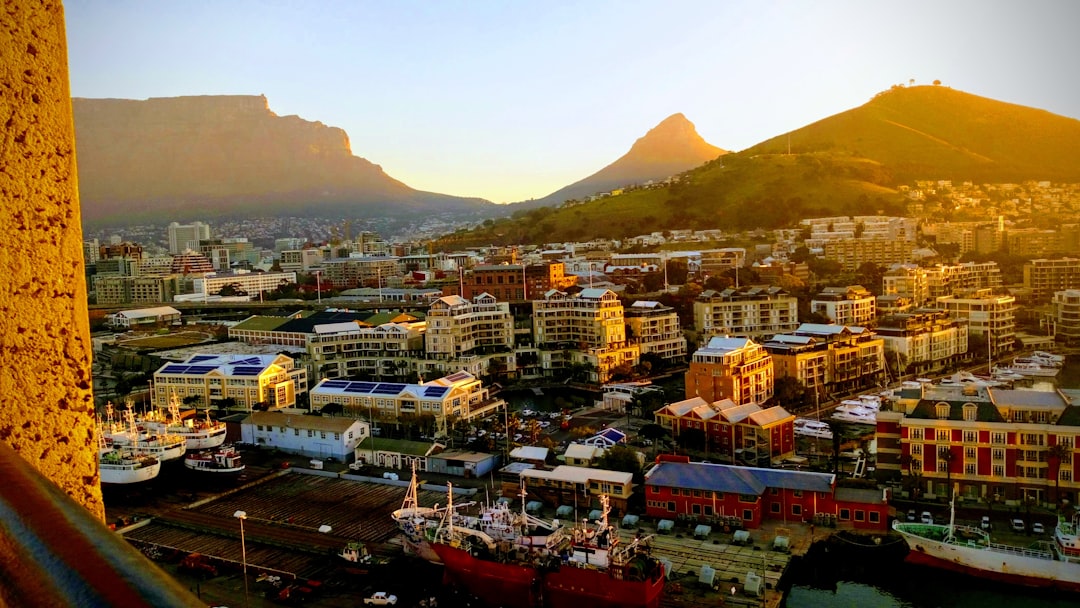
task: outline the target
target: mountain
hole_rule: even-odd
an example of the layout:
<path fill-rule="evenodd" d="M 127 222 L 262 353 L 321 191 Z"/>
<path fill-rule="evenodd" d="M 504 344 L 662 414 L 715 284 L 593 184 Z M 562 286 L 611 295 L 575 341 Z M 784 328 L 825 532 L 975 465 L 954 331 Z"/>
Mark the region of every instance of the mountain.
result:
<path fill-rule="evenodd" d="M 80 193 L 84 220 L 90 223 L 251 215 L 335 215 L 359 217 L 384 214 L 449 213 L 477 213 L 495 207 L 488 201 L 417 191 L 387 175 L 379 166 L 353 154 L 344 130 L 292 116 L 276 116 L 264 96 L 191 96 L 142 100 L 73 98 Z"/>
<path fill-rule="evenodd" d="M 799 218 L 831 215 L 904 214 L 907 203 L 897 188 L 921 180 L 947 179 L 983 183 L 1043 180 L 1080 183 L 1080 121 L 1044 111 L 985 98 L 940 86 L 895 87 L 881 93 L 863 105 L 778 136 L 736 153 L 729 153 L 682 174 L 679 181 L 660 189 L 644 189 L 569 207 L 521 210 L 512 217 L 447 240 L 445 246 L 519 243 L 616 238 L 662 230 L 719 228 L 729 230 L 793 226 Z"/>
<path fill-rule="evenodd" d="M 682 113 L 676 113 L 665 119 L 636 141 L 627 153 L 599 171 L 542 198 L 522 203 L 522 207 L 513 206 L 512 210 L 542 206 L 557 205 L 569 199 L 584 199 L 591 195 L 631 185 L 642 184 L 651 181 L 661 181 L 721 156 L 728 152 L 706 142 L 697 132 L 693 124 Z"/>

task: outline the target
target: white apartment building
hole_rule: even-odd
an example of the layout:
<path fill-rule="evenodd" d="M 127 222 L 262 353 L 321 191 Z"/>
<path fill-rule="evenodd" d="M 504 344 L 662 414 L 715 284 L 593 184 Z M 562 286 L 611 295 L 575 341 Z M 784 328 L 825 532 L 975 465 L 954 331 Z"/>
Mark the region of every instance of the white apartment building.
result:
<path fill-rule="evenodd" d="M 394 257 L 378 257 L 354 255 L 346 258 L 340 258 L 326 259 L 322 264 L 324 272 L 322 280 L 337 288 L 374 287 L 386 286 L 386 279 L 398 275 L 398 259 Z"/>
<path fill-rule="evenodd" d="M 296 395 L 307 392 L 307 371 L 302 367 L 296 367 L 292 358 L 284 355 L 232 355 L 196 354 L 181 363 L 167 363 L 154 373 L 154 383 L 151 398 L 155 406 L 166 407 L 173 393 L 181 400 L 191 397 L 196 407 L 220 406 L 223 399 L 233 399 L 235 407 L 251 409 L 262 403 L 272 409 L 295 407 Z"/>
<path fill-rule="evenodd" d="M 381 376 L 399 376 L 402 370 L 411 368 L 410 358 L 422 355 L 424 338 L 421 329 L 417 324 L 387 323 L 374 327 L 362 326 L 352 321 L 314 325 L 311 334 L 307 336 L 307 348 L 314 373 L 318 379 L 333 379 L 363 374 L 377 378 Z"/>
<path fill-rule="evenodd" d="M 514 344 L 514 321 L 508 302 L 498 302 L 491 294 L 483 293 L 470 301 L 456 295 L 443 297 L 433 301 L 427 313 L 425 343 L 428 356 L 453 359 L 471 354 L 499 350 L 511 350 Z"/>
<path fill-rule="evenodd" d="M 237 272 L 235 273 L 208 273 L 200 278 L 195 278 L 193 282 L 194 288 L 194 293 L 205 296 L 216 295 L 227 285 L 232 285 L 248 294 L 255 300 L 261 292 L 273 292 L 282 284 L 296 284 L 296 272 Z"/>
<path fill-rule="evenodd" d="M 1053 318 L 1055 326 L 1055 336 L 1057 340 L 1063 341 L 1070 345 L 1080 343 L 1080 290 L 1071 289 L 1055 292 L 1052 303 L 1053 309 Z"/>
<path fill-rule="evenodd" d="M 614 292 L 604 289 L 585 289 L 573 296 L 557 290 L 549 290 L 542 299 L 532 301 L 533 311 L 534 339 L 538 346 L 562 344 L 581 345 L 590 348 L 603 348 L 621 345 L 626 342 L 626 337 L 623 306 Z"/>
<path fill-rule="evenodd" d="M 876 297 L 861 285 L 845 287 L 827 287 L 811 300 L 811 311 L 826 316 L 835 324 L 851 326 L 864 326 L 873 322 L 876 317 Z"/>
<path fill-rule="evenodd" d="M 196 221 L 191 224 L 182 225 L 173 221 L 168 227 L 167 231 L 169 244 L 169 252 L 174 255 L 182 253 L 187 250 L 199 251 L 201 242 L 210 239 L 210 228 L 209 224 Z"/>
<path fill-rule="evenodd" d="M 904 365 L 911 366 L 916 373 L 936 370 L 966 354 L 968 349 L 968 325 L 966 320 L 952 318 L 943 311 L 926 311 L 915 313 L 883 316 L 875 329 L 876 334 L 885 341 L 886 357 L 895 368 L 897 359 Z"/>
<path fill-rule="evenodd" d="M 293 249 L 281 251 L 279 265 L 282 271 L 286 272 L 303 273 L 308 272 L 311 268 L 320 264 L 323 262 L 323 251 L 317 248 L 310 248 L 306 249 Z"/>
<path fill-rule="evenodd" d="M 490 397 L 489 391 L 478 378 L 467 372 L 461 371 L 426 383 L 418 384 L 337 380 L 323 380 L 310 391 L 310 402 L 312 411 L 319 411 L 328 404 L 337 403 L 355 417 L 362 417 L 373 423 L 399 424 L 403 417 L 431 417 L 437 429 L 437 435 L 446 435 L 448 422 L 457 421 L 466 422 L 492 413 L 506 405 L 503 400 Z"/>
<path fill-rule="evenodd" d="M 948 312 L 952 317 L 967 320 L 969 335 L 981 336 L 990 341 L 990 356 L 997 357 L 1012 350 L 1015 339 L 1015 312 L 1017 308 L 1014 297 L 1010 295 L 993 295 L 989 289 L 981 289 L 955 295 L 938 297 L 936 307 Z"/>
<path fill-rule="evenodd" d="M 624 309 L 625 321 L 632 333 L 631 341 L 637 341 L 641 355 L 652 353 L 669 362 L 681 362 L 685 360 L 687 352 L 687 342 L 682 332 L 677 312 L 673 308 L 662 305 L 658 302 L 641 300 L 635 302 L 628 308 Z"/>
<path fill-rule="evenodd" d="M 737 289 L 729 288 L 719 292 L 712 290 L 703 291 L 693 304 L 695 325 L 705 341 L 714 336 L 730 336 L 745 337 L 766 336 L 793 331 L 799 327 L 797 298 L 789 295 L 782 288 L 773 286 L 754 286 Z"/>
<path fill-rule="evenodd" d="M 370 424 L 364 421 L 349 417 L 312 416 L 275 411 L 255 411 L 241 421 L 241 437 L 243 442 L 287 453 L 320 459 L 334 458 L 341 462 L 353 461 L 355 448 L 370 435 Z"/>

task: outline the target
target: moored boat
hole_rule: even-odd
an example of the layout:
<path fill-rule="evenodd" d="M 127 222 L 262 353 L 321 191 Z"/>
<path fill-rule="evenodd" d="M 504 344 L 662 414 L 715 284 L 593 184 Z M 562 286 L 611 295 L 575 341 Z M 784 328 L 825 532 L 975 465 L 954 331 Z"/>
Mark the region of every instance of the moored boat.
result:
<path fill-rule="evenodd" d="M 827 439 L 832 439 L 833 435 L 831 428 L 827 423 L 815 420 L 804 418 L 797 418 L 794 422 L 794 433 L 797 435 Z"/>
<path fill-rule="evenodd" d="M 159 475 L 161 465 L 160 461 L 150 455 L 115 449 L 102 449 L 99 453 L 99 476 L 102 484 L 131 484 L 151 480 Z"/>
<path fill-rule="evenodd" d="M 225 446 L 215 450 L 205 450 L 187 454 L 184 459 L 185 467 L 197 471 L 209 473 L 222 474 L 238 473 L 244 470 L 245 465 L 241 463 L 241 455 L 231 446 Z"/>
<path fill-rule="evenodd" d="M 177 394 L 171 396 L 166 412 L 159 409 L 147 413 L 141 418 L 135 421 L 150 432 L 180 436 L 185 439 L 188 450 L 201 450 L 213 448 L 223 445 L 226 439 L 226 426 L 224 422 L 211 420 L 207 411 L 205 418 L 200 418 L 193 412 L 188 412 L 186 416 L 181 414 Z"/>
<path fill-rule="evenodd" d="M 853 403 L 841 403 L 832 414 L 832 419 L 855 424 L 867 424 L 872 425 L 876 424 L 877 411 L 861 404 Z"/>
<path fill-rule="evenodd" d="M 1060 515 L 1053 541 L 1039 543 L 1029 547 L 1020 547 L 992 542 L 988 532 L 979 528 L 956 526 L 952 515 L 948 524 L 935 524 L 895 521 L 892 528 L 904 537 L 910 549 L 906 559 L 911 562 L 945 569 L 983 578 L 990 578 L 1007 583 L 1080 592 L 1080 541 L 1077 536 L 1080 512 L 1074 509 L 1071 518 Z"/>
<path fill-rule="evenodd" d="M 112 403 L 106 405 L 107 421 L 102 427 L 103 438 L 107 447 L 129 450 L 148 454 L 163 462 L 180 458 L 186 453 L 187 448 L 185 438 L 165 433 L 152 432 L 137 426 L 129 402 L 128 409 L 124 411 L 125 425 L 115 424 L 112 419 Z"/>

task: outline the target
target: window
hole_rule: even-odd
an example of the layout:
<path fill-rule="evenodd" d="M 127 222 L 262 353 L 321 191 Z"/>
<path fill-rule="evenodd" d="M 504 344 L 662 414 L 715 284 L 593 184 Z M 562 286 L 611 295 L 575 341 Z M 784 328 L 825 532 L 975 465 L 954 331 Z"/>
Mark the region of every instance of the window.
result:
<path fill-rule="evenodd" d="M 850 520 L 851 515 L 850 514 L 850 509 L 846 508 L 840 508 L 839 511 L 839 520 L 846 521 Z"/>
<path fill-rule="evenodd" d="M 674 513 L 676 510 L 676 503 L 674 502 L 668 502 L 667 505 L 667 510 L 670 512 Z"/>
<path fill-rule="evenodd" d="M 775 488 L 770 488 L 770 495 L 775 496 L 777 496 L 779 493 L 779 489 L 774 487 Z"/>
<path fill-rule="evenodd" d="M 876 511 L 870 511 L 868 514 L 868 519 L 870 523 L 880 523 L 880 513 Z"/>
<path fill-rule="evenodd" d="M 947 442 L 951 441 L 951 434 L 949 429 L 936 429 L 936 440 L 940 442 Z"/>
<path fill-rule="evenodd" d="M 326 439 L 326 432 L 324 431 L 320 431 L 320 438 L 322 439 Z"/>
<path fill-rule="evenodd" d="M 963 433 L 963 443 L 977 443 L 977 432 L 973 430 L 964 430 Z"/>
<path fill-rule="evenodd" d="M 1057 444 L 1062 445 L 1071 450 L 1073 446 L 1074 442 L 1073 437 L 1069 437 L 1057 436 Z"/>
<path fill-rule="evenodd" d="M 713 514 L 713 509 L 711 505 L 705 505 L 704 508 L 704 514 L 707 516 L 712 516 Z"/>
<path fill-rule="evenodd" d="M 264 426 L 262 425 L 257 425 L 257 429 L 258 431 L 262 431 L 264 430 Z"/>
<path fill-rule="evenodd" d="M 804 495 L 803 494 L 802 490 L 796 489 L 797 490 L 793 490 L 793 496 L 796 498 L 800 498 Z"/>
<path fill-rule="evenodd" d="M 967 403 L 962 406 L 963 418 L 966 421 L 972 422 L 976 421 L 977 415 L 977 406 L 972 403 Z"/>
<path fill-rule="evenodd" d="M 991 441 L 993 444 L 1004 445 L 1006 442 L 1006 434 L 1003 432 L 994 432 L 991 436 Z"/>
<path fill-rule="evenodd" d="M 916 456 L 922 456 L 922 444 L 911 444 L 911 455 Z"/>
<path fill-rule="evenodd" d="M 692 512 L 692 513 L 696 515 L 700 515 L 701 513 L 701 505 L 699 504 L 693 504 L 692 506 L 691 504 Z"/>
<path fill-rule="evenodd" d="M 649 486 L 650 488 L 650 492 L 653 494 L 659 494 L 661 489 L 657 486 Z"/>
<path fill-rule="evenodd" d="M 758 497 L 753 495 L 749 495 L 741 494 L 739 497 L 739 502 L 748 503 L 757 503 Z"/>
<path fill-rule="evenodd" d="M 993 476 L 1000 477 L 1004 477 L 1005 473 L 1004 464 L 994 464 L 992 468 L 992 472 Z"/>
<path fill-rule="evenodd" d="M 861 522 L 865 521 L 865 512 L 862 510 L 855 510 L 855 521 Z"/>
<path fill-rule="evenodd" d="M 679 488 L 671 488 L 669 493 L 673 496 L 679 496 L 680 492 Z"/>
<path fill-rule="evenodd" d="M 965 463 L 964 471 L 966 475 L 973 475 L 977 474 L 977 469 L 975 463 Z"/>
<path fill-rule="evenodd" d="M 992 450 L 992 459 L 995 461 L 1003 461 L 1005 458 L 1005 453 L 1004 449 L 996 448 Z"/>
<path fill-rule="evenodd" d="M 775 513 L 777 514 L 781 512 L 781 504 L 775 502 L 770 504 L 770 511 L 771 513 Z"/>
<path fill-rule="evenodd" d="M 693 493 L 693 497 L 701 497 L 701 490 L 694 489 L 692 493 Z"/>
<path fill-rule="evenodd" d="M 1072 480 L 1071 470 L 1065 469 L 1059 469 L 1059 480 L 1068 482 Z"/>
<path fill-rule="evenodd" d="M 314 435 L 313 431 L 309 429 L 308 431 L 307 429 L 307 437 L 312 438 Z"/>
<path fill-rule="evenodd" d="M 923 469 L 921 459 L 916 458 L 912 458 L 910 462 L 909 469 L 913 471 L 921 471 Z"/>
<path fill-rule="evenodd" d="M 295 428 L 294 429 L 294 436 L 299 436 L 300 434 L 300 430 Z"/>
<path fill-rule="evenodd" d="M 942 402 L 935 404 L 935 411 L 937 419 L 948 419 L 949 415 L 950 408 L 949 404 Z"/>
<path fill-rule="evenodd" d="M 976 448 L 972 447 L 965 447 L 964 453 L 965 459 L 970 460 L 974 460 L 976 457 Z"/>
<path fill-rule="evenodd" d="M 923 428 L 911 428 L 910 431 L 910 439 L 915 440 L 923 440 Z"/>
<path fill-rule="evenodd" d="M 334 438 L 335 440 L 340 441 L 341 437 L 341 434 L 337 432 L 334 433 Z"/>
<path fill-rule="evenodd" d="M 791 510 L 792 515 L 799 516 L 802 514 L 802 506 L 798 504 L 793 504 Z"/>
<path fill-rule="evenodd" d="M 949 462 L 943 459 L 939 459 L 937 462 L 937 472 L 944 473 L 949 471 Z"/>
<path fill-rule="evenodd" d="M 752 521 L 753 519 L 753 511 L 749 509 L 744 509 L 743 511 L 743 515 L 742 519 L 745 521 Z"/>

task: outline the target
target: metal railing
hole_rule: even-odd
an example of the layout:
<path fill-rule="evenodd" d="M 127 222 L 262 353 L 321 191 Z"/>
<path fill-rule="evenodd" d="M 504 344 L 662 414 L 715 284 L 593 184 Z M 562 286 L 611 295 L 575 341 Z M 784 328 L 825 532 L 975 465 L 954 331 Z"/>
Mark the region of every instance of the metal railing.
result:
<path fill-rule="evenodd" d="M 143 606 L 166 607 L 201 606 L 205 604 L 106 526 L 29 465 L 8 444 L 0 443 L 0 592 L 0 604 L 24 606 Z"/>

